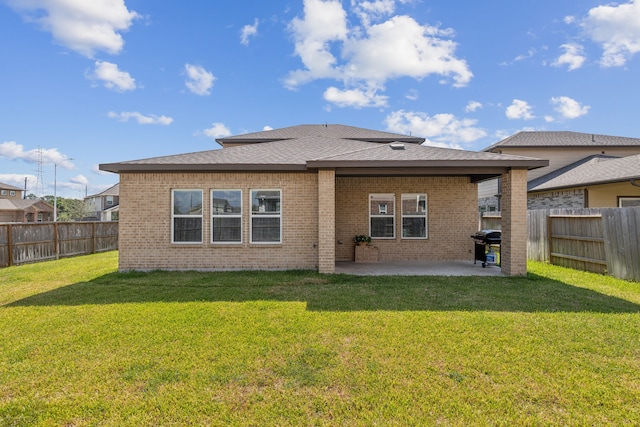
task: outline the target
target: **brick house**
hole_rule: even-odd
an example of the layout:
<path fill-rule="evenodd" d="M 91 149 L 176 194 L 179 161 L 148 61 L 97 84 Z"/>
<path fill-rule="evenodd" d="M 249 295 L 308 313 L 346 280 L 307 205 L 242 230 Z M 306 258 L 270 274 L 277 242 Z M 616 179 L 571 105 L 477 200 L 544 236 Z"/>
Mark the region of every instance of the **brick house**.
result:
<path fill-rule="evenodd" d="M 482 150 L 488 152 L 549 159 L 548 166 L 532 170 L 528 173 L 528 209 L 567 208 L 612 207 L 632 205 L 640 200 L 640 188 L 632 180 L 640 175 L 640 163 L 634 161 L 640 153 L 640 138 L 634 138 L 564 131 L 521 131 Z M 500 202 L 499 179 L 494 179 L 479 183 L 479 210 L 484 211 L 500 210 Z"/>
<path fill-rule="evenodd" d="M 23 199 L 23 195 L 24 189 L 0 182 L 0 222 L 43 222 L 52 221 L 53 217 L 53 206 L 41 199 Z"/>
<path fill-rule="evenodd" d="M 336 261 L 354 261 L 354 235 L 370 234 L 382 260 L 472 260 L 470 236 L 477 231 L 477 181 L 502 176 L 503 194 L 502 256 L 501 269 L 508 275 L 526 274 L 526 179 L 528 170 L 547 165 L 547 161 L 533 158 L 421 146 L 422 138 L 340 125 L 302 125 L 217 139 L 223 149 L 99 165 L 100 169 L 120 174 L 120 205 L 119 270 L 151 270 L 316 269 L 324 273 L 334 273 Z"/>

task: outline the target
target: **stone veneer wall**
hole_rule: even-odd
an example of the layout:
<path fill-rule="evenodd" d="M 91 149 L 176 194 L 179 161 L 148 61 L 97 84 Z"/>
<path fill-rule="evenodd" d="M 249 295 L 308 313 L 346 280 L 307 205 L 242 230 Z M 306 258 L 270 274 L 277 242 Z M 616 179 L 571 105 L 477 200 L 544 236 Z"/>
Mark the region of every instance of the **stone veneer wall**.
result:
<path fill-rule="evenodd" d="M 155 269 L 178 270 L 288 269 L 318 269 L 318 210 L 317 175 L 313 173 L 231 173 L 122 173 L 120 177 L 119 270 L 150 270 Z M 281 189 L 282 233 L 282 244 L 249 244 L 250 198 L 250 189 Z M 195 244 L 171 244 L 171 189 L 203 189 L 203 242 Z M 242 233 L 244 241 L 240 244 L 211 244 L 211 206 L 210 193 L 212 189 L 242 189 L 243 204 Z"/>
<path fill-rule="evenodd" d="M 354 261 L 355 247 L 353 239 L 356 234 L 369 234 L 369 193 L 394 193 L 396 202 L 395 219 L 396 239 L 373 239 L 371 244 L 379 248 L 379 260 L 473 260 L 473 241 L 470 236 L 477 231 L 477 185 L 471 183 L 468 177 L 336 177 L 336 261 Z M 401 239 L 401 225 L 400 198 L 403 193 L 427 193 L 428 231 L 428 239 L 415 240 Z"/>
<path fill-rule="evenodd" d="M 564 190 L 541 193 L 533 193 L 528 195 L 527 207 L 529 210 L 542 209 L 565 208 L 585 208 L 585 189 L 573 189 L 571 190 Z"/>

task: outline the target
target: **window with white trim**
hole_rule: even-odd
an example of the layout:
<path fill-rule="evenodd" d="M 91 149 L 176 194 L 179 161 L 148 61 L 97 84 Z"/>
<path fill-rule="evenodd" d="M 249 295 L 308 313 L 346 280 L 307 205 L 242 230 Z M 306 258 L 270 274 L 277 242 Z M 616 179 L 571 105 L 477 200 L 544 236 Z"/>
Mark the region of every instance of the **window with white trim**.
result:
<path fill-rule="evenodd" d="M 618 201 L 619 207 L 633 207 L 640 206 L 640 197 L 618 197 Z"/>
<path fill-rule="evenodd" d="M 370 194 L 369 197 L 370 234 L 371 238 L 387 239 L 391 239 L 395 238 L 395 194 Z"/>
<path fill-rule="evenodd" d="M 282 243 L 281 210 L 281 190 L 277 189 L 269 189 L 251 190 L 251 243 Z"/>
<path fill-rule="evenodd" d="M 402 239 L 425 239 L 428 237 L 427 228 L 427 194 L 402 194 L 401 198 L 402 220 Z"/>
<path fill-rule="evenodd" d="M 179 190 L 172 190 L 172 243 L 202 243 L 203 223 L 203 190 L 197 190 L 181 189 Z"/>
<path fill-rule="evenodd" d="M 212 214 L 212 243 L 242 243 L 242 190 L 211 190 Z"/>

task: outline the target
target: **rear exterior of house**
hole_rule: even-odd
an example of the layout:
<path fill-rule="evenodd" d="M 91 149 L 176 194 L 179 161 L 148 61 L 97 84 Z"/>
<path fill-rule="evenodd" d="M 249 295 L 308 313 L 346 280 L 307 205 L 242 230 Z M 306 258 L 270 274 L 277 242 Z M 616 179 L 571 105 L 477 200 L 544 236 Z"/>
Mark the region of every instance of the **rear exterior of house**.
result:
<path fill-rule="evenodd" d="M 488 177 L 502 176 L 510 209 L 503 216 L 503 272 L 517 276 L 526 272 L 526 173 L 529 168 L 542 166 L 546 163 L 537 159 L 425 147 L 421 138 L 338 125 L 303 125 L 219 139 L 224 149 L 101 165 L 101 169 L 119 173 L 120 180 L 119 270 L 154 270 L 316 269 L 325 273 L 334 273 L 336 261 L 354 261 L 354 235 L 369 234 L 381 260 L 473 260 L 471 235 L 477 230 L 477 182 Z"/>

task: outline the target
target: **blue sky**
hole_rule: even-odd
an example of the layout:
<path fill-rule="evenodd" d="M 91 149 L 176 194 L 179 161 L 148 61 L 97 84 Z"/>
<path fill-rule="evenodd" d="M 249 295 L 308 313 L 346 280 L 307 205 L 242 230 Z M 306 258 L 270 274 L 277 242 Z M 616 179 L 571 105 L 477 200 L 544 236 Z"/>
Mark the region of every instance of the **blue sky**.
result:
<path fill-rule="evenodd" d="M 0 181 L 22 187 L 26 177 L 28 192 L 40 195 L 53 194 L 55 168 L 58 196 L 79 198 L 100 192 L 118 181 L 117 175 L 98 171 L 99 164 L 219 148 L 214 138 L 299 124 L 336 123 L 422 136 L 432 145 L 478 150 L 521 130 L 562 130 L 639 137 L 637 104 L 640 91 L 640 0 L 627 2 L 550 0 L 473 2 L 457 0 L 271 0 L 267 1 L 191 0 L 186 2 L 139 0 L 0 0 Z"/>

